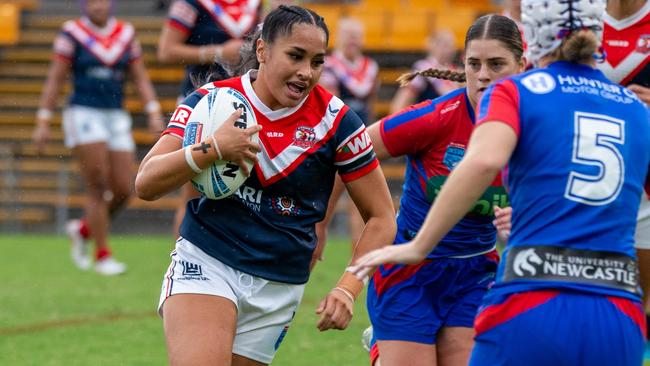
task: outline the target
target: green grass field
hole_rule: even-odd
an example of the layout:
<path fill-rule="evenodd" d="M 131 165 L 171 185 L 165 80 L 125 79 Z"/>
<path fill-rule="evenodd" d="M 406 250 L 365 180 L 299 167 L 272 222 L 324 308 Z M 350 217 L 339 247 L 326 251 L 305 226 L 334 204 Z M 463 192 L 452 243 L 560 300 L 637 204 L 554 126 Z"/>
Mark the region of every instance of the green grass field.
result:
<path fill-rule="evenodd" d="M 82 272 L 73 267 L 68 255 L 69 244 L 66 238 L 53 236 L 3 235 L 0 241 L 0 365 L 163 365 L 167 363 L 161 321 L 155 313 L 163 274 L 169 263 L 169 255 L 174 241 L 169 237 L 113 236 L 112 243 L 116 256 L 128 264 L 130 270 L 123 276 L 107 278 L 91 272 Z M 367 365 L 367 355 L 360 345 L 360 335 L 369 323 L 365 309 L 365 300 L 358 301 L 355 311 L 355 318 L 346 331 L 329 331 L 321 333 L 316 328 L 317 317 L 314 312 L 322 297 L 335 283 L 346 264 L 349 248 L 346 241 L 337 240 L 330 243 L 327 248 L 324 262 L 319 263 L 309 283 L 300 309 L 274 361 L 273 365 Z"/>
<path fill-rule="evenodd" d="M 0 365 L 64 365 L 68 366 L 81 365 L 163 365 L 167 363 L 161 321 L 155 313 L 163 274 L 169 262 L 169 255 L 173 242 L 169 237 L 113 236 L 112 241 L 116 256 L 128 263 L 130 269 L 125 276 L 106 278 L 91 272 L 80 272 L 73 267 L 68 256 L 68 242 L 66 238 L 53 236 L 6 236 L 0 236 L 0 344 Z M 349 251 L 348 241 L 336 240 L 327 245 L 324 262 L 319 263 L 307 287 L 303 302 L 273 364 L 284 366 L 327 365 L 368 365 L 367 355 L 360 345 L 360 335 L 369 323 L 365 309 L 365 300 L 358 301 L 353 322 L 346 331 L 330 331 L 322 333 L 315 328 L 317 318 L 314 311 L 322 297 L 335 283 L 346 264 Z"/>

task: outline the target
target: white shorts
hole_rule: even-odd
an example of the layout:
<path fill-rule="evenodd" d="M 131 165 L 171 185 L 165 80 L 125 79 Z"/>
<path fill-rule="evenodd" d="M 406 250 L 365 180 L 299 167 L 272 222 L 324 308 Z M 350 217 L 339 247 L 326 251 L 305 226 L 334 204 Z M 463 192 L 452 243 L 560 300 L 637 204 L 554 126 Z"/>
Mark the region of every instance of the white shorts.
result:
<path fill-rule="evenodd" d="M 274 282 L 250 275 L 230 267 L 210 256 L 184 238 L 180 238 L 176 244 L 176 248 L 171 254 L 172 261 L 164 277 L 158 310 L 160 315 L 165 301 L 169 296 L 185 293 L 214 295 L 226 298 L 232 301 L 237 307 L 237 327 L 232 352 L 265 364 L 270 364 L 292 321 L 303 294 L 305 285 L 298 285 Z"/>
<path fill-rule="evenodd" d="M 104 142 L 108 145 L 108 149 L 112 151 L 135 151 L 135 146 L 131 131 L 132 121 L 130 115 L 125 111 L 121 109 L 101 109 L 84 106 L 72 105 L 64 109 L 63 114 L 63 127 L 65 138 L 65 146 L 71 148 L 80 145 L 95 143 Z"/>
<path fill-rule="evenodd" d="M 637 218 L 637 224 L 635 236 L 635 244 L 636 248 L 645 249 L 650 249 L 650 203 L 647 198 L 644 191 Z"/>

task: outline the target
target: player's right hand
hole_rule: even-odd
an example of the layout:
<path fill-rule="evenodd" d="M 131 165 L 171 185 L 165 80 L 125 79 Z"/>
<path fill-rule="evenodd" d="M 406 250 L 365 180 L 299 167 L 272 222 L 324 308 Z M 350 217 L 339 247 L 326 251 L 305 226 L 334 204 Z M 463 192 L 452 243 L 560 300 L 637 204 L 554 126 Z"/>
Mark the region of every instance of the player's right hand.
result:
<path fill-rule="evenodd" d="M 352 298 L 350 298 L 340 291 L 335 289 L 332 289 L 321 302 L 315 313 L 321 316 L 317 324 L 317 328 L 321 331 L 332 329 L 342 330 L 346 328 L 350 322 L 353 316 L 354 303 Z"/>
<path fill-rule="evenodd" d="M 414 242 L 408 242 L 403 244 L 386 246 L 367 253 L 357 260 L 354 267 L 357 268 L 355 275 L 359 276 L 365 269 L 389 263 L 410 264 L 415 264 L 420 262 L 425 259 L 427 253 L 421 252 Z"/>
<path fill-rule="evenodd" d="M 252 162 L 253 164 L 257 162 L 256 154 L 260 151 L 260 144 L 251 141 L 251 137 L 262 129 L 262 125 L 257 125 L 242 129 L 234 126 L 234 123 L 241 114 L 242 110 L 238 109 L 216 130 L 213 136 L 216 141 L 218 146 L 216 150 L 220 152 L 221 156 L 220 160 L 227 161 L 231 161 L 239 165 L 245 175 L 249 177 L 250 173 L 245 160 Z M 213 141 L 207 141 L 208 143 L 213 144 Z"/>
<path fill-rule="evenodd" d="M 497 230 L 497 234 L 499 239 L 502 243 L 506 243 L 510 235 L 511 227 L 512 207 L 501 208 L 497 206 L 494 206 L 495 219 L 493 220 L 493 224 Z"/>

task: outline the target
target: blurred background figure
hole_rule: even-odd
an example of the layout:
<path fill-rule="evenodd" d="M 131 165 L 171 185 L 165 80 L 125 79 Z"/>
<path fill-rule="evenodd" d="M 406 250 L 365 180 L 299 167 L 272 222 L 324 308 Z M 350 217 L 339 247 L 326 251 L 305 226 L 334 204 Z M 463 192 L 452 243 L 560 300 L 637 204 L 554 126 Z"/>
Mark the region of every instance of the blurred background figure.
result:
<path fill-rule="evenodd" d="M 66 146 L 72 149 L 78 160 L 86 191 L 85 215 L 82 219 L 68 222 L 66 230 L 72 241 L 72 258 L 76 266 L 83 270 L 89 269 L 92 264 L 86 240 L 92 237 L 95 243 L 95 270 L 102 275 L 116 275 L 126 271 L 126 265 L 115 260 L 108 245 L 109 218 L 125 206 L 133 191 L 135 146 L 131 133 L 132 119 L 123 108 L 124 85 L 127 74 L 132 77 L 147 112 L 149 128 L 153 133 L 162 131 L 161 109 L 141 58 L 141 47 L 134 35 L 134 27 L 111 16 L 112 1 L 108 0 L 88 0 L 81 2 L 84 15 L 79 19 L 66 22 L 61 32 L 54 42 L 54 55 L 42 93 L 33 140 L 42 152 L 50 135 L 50 123 L 59 93 L 71 70 L 73 77 L 73 90 L 68 106 L 63 113 L 63 126 Z"/>
<path fill-rule="evenodd" d="M 428 78 L 421 76 L 417 76 L 411 83 L 404 87 L 398 89 L 391 102 L 390 109 L 390 114 L 395 113 L 410 105 L 430 99 L 434 99 L 449 92 L 454 89 L 458 88 L 458 84 L 451 81 L 433 78 Z M 441 69 L 454 70 L 454 58 L 457 52 L 454 41 L 454 35 L 450 30 L 442 29 L 434 32 L 427 39 L 427 54 L 426 58 L 416 61 L 412 68 L 413 72 L 421 70 L 434 69 Z"/>
<path fill-rule="evenodd" d="M 171 4 L 168 16 L 161 34 L 157 56 L 159 61 L 169 63 L 181 63 L 186 65 L 185 79 L 183 80 L 179 97 L 179 101 L 209 79 L 213 81 L 227 78 L 228 74 L 222 65 L 235 64 L 239 61 L 239 54 L 243 39 L 259 22 L 262 5 L 261 0 L 243 0 L 237 1 L 217 0 L 210 2 L 195 0 L 177 0 Z M 186 202 L 200 194 L 188 183 L 181 188 L 181 197 L 174 219 L 173 235 L 177 235 L 181 220 L 184 215 Z M 214 5 L 207 8 L 206 3 Z"/>
<path fill-rule="evenodd" d="M 325 59 L 325 67 L 321 77 L 320 84 L 333 94 L 339 97 L 359 116 L 366 126 L 375 121 L 374 106 L 379 86 L 378 76 L 379 68 L 377 62 L 363 53 L 364 47 L 364 26 L 357 18 L 345 17 L 339 21 L 336 36 L 332 53 Z M 348 216 L 349 230 L 353 247 L 360 236 L 364 221 L 353 204 L 348 200 Z M 334 206 L 343 191 L 343 184 L 337 184 L 332 194 Z"/>

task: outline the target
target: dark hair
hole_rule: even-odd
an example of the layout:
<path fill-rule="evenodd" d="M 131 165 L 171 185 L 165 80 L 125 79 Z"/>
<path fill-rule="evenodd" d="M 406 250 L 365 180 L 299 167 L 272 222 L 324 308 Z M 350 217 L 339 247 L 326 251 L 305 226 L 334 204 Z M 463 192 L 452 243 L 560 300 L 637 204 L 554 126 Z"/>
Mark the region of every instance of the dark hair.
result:
<path fill-rule="evenodd" d="M 489 14 L 480 17 L 470 26 L 466 34 L 464 45 L 465 49 L 467 49 L 469 42 L 476 39 L 492 39 L 500 41 L 512 54 L 518 61 L 523 55 L 523 44 L 521 32 L 513 20 L 505 16 L 494 14 Z M 460 82 L 465 82 L 465 73 L 446 70 L 434 69 L 427 69 L 401 75 L 398 80 L 402 86 L 406 85 L 414 78 L 419 75 Z"/>
<path fill-rule="evenodd" d="M 239 64 L 233 67 L 232 74 L 236 76 L 245 74 L 248 70 L 260 68 L 256 53 L 257 44 L 257 40 L 261 38 L 266 44 L 271 44 L 280 36 L 286 36 L 290 35 L 295 24 L 309 24 L 316 25 L 324 31 L 326 36 L 326 47 L 329 41 L 329 31 L 322 17 L 312 10 L 294 5 L 289 6 L 281 5 L 269 13 L 262 24 L 258 26 L 256 30 L 246 37 L 246 41 L 240 51 L 241 59 Z"/>
<path fill-rule="evenodd" d="M 575 63 L 587 63 L 593 60 L 595 54 L 597 53 L 599 45 L 599 41 L 598 37 L 594 31 L 587 29 L 573 31 L 563 39 L 561 46 L 556 49 L 554 54 L 558 59 Z"/>

